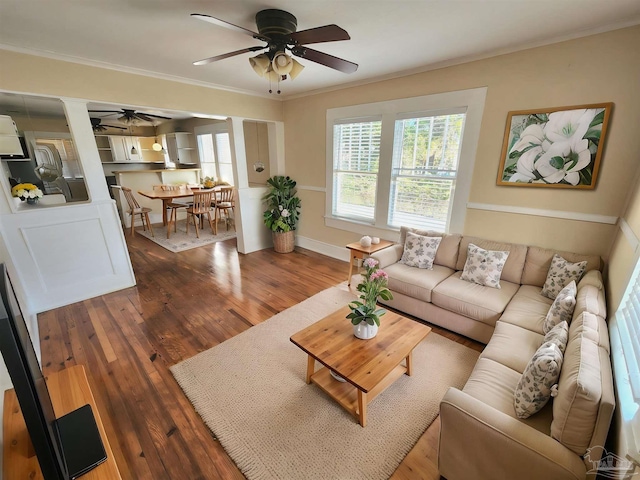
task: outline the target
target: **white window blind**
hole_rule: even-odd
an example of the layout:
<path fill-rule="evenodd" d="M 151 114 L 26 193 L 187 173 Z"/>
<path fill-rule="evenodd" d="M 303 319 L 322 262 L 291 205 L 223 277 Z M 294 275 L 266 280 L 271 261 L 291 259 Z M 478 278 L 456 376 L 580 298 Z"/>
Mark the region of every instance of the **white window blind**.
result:
<path fill-rule="evenodd" d="M 635 462 L 640 462 L 640 261 L 638 261 L 619 307 L 611 322 L 611 353 L 616 381 L 617 398 L 621 430 L 623 434 L 626 452 Z"/>
<path fill-rule="evenodd" d="M 445 231 L 449 220 L 452 199 L 456 181 L 462 135 L 465 118 L 465 113 L 450 113 L 413 118 L 402 118 L 395 121 L 394 144 L 388 219 L 389 225 L 394 227 L 407 226 Z"/>
<path fill-rule="evenodd" d="M 333 186 L 333 215 L 359 220 L 373 222 L 375 217 L 375 209 L 376 191 L 380 158 L 380 143 L 382 122 L 378 120 L 338 124 L 334 125 Z"/>

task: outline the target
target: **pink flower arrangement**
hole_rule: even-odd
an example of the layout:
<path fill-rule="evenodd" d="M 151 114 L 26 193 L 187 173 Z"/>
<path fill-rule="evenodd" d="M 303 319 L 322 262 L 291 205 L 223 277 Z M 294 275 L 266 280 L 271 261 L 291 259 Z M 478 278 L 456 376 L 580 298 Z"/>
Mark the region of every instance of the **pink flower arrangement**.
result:
<path fill-rule="evenodd" d="M 365 270 L 363 281 L 357 286 L 357 290 L 361 292 L 360 301 L 355 301 L 348 305 L 352 311 L 346 318 L 350 319 L 353 325 L 357 325 L 364 320 L 370 325 L 380 325 L 380 317 L 386 313 L 384 309 L 377 309 L 377 300 L 380 298 L 387 300 L 393 299 L 391 291 L 387 288 L 388 274 L 379 268 L 379 262 L 369 256 L 363 263 Z"/>

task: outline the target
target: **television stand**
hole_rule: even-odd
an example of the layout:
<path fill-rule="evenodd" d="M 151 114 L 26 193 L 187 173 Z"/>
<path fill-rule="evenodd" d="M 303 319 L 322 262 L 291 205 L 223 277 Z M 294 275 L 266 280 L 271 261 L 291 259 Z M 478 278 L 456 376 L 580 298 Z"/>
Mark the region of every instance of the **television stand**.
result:
<path fill-rule="evenodd" d="M 58 418 L 86 404 L 91 405 L 107 456 L 107 460 L 81 477 L 82 480 L 122 480 L 103 426 L 101 418 L 90 388 L 86 374 L 82 365 L 77 365 L 47 376 L 47 385 L 55 412 Z M 3 441 L 4 445 L 3 460 L 3 478 L 7 480 L 30 478 L 37 480 L 42 478 L 40 468 L 26 428 L 14 390 L 5 390 L 4 401 L 3 424 Z"/>

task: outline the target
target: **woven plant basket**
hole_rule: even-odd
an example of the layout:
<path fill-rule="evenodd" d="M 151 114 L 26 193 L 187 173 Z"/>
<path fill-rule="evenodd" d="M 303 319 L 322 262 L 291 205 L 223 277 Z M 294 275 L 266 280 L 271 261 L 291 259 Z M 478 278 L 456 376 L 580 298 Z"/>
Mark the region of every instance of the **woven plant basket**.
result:
<path fill-rule="evenodd" d="M 288 232 L 272 232 L 273 241 L 274 245 L 274 250 L 278 253 L 288 253 L 293 252 L 295 247 L 294 243 L 295 233 L 292 229 Z"/>

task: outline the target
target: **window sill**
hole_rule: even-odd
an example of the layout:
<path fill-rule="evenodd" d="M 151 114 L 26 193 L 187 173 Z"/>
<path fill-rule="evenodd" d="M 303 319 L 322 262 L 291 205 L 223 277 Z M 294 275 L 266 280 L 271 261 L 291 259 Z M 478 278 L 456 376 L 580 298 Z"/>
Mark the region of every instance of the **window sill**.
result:
<path fill-rule="evenodd" d="M 376 226 L 372 224 L 355 220 L 351 220 L 330 216 L 325 216 L 325 226 L 338 229 L 356 233 L 360 235 L 365 235 L 374 236 L 391 241 L 398 242 L 400 237 L 399 231 L 390 227 L 384 227 Z"/>

